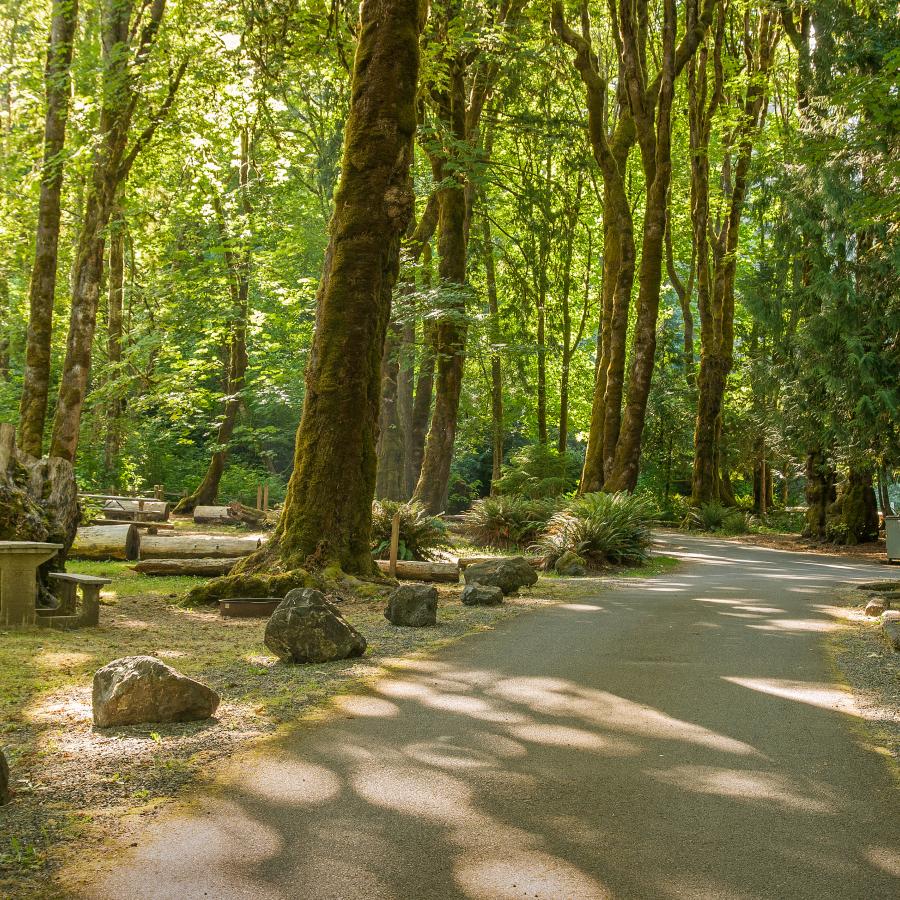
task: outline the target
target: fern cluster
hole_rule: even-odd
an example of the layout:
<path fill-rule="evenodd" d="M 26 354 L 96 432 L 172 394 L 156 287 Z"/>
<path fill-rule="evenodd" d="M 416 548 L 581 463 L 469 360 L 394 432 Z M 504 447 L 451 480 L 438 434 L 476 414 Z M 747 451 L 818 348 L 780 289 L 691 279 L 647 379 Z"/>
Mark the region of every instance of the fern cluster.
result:
<path fill-rule="evenodd" d="M 611 494 L 598 492 L 581 496 L 571 501 L 551 518 L 546 528 L 534 545 L 545 557 L 549 568 L 564 554 L 572 551 L 584 560 L 588 567 L 597 569 L 610 564 L 638 563 L 646 560 L 651 537 L 650 525 L 654 515 L 653 505 L 645 496 L 622 493 Z"/>
<path fill-rule="evenodd" d="M 400 512 L 400 533 L 398 558 L 404 560 L 419 560 L 424 561 L 434 559 L 438 551 L 450 547 L 446 527 L 440 519 L 426 514 L 419 503 L 381 500 L 373 502 L 372 531 L 372 553 L 377 558 L 384 559 L 389 558 L 392 524 L 395 513 Z"/>

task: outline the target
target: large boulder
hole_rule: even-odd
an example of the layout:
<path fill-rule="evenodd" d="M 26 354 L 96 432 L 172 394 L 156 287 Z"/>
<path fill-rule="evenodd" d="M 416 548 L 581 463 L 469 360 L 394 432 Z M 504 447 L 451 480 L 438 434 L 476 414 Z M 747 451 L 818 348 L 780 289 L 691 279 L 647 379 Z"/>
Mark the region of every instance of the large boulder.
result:
<path fill-rule="evenodd" d="M 366 648 L 366 641 L 360 633 L 343 619 L 334 605 L 329 602 L 320 591 L 305 588 L 290 591 L 269 618 L 265 631 L 265 645 L 284 662 L 295 663 L 317 663 L 363 655 Z"/>
<path fill-rule="evenodd" d="M 96 726 L 104 727 L 153 723 L 180 722 L 206 719 L 214 714 L 220 702 L 220 696 L 209 687 L 180 673 L 157 658 L 150 656 L 133 656 L 120 658 L 109 663 L 95 673 L 93 683 L 93 718 Z"/>
<path fill-rule="evenodd" d="M 889 611 L 882 614 L 881 619 L 883 635 L 888 644 L 896 651 L 900 652 L 900 611 Z"/>
<path fill-rule="evenodd" d="M 557 561 L 554 567 L 557 574 L 562 576 L 579 577 L 587 574 L 585 560 L 573 551 L 566 551 Z"/>
<path fill-rule="evenodd" d="M 461 600 L 464 605 L 497 605 L 503 603 L 503 591 L 499 587 L 492 585 L 485 585 L 478 583 L 472 583 L 466 585 L 463 590 Z"/>
<path fill-rule="evenodd" d="M 480 562 L 469 566 L 463 571 L 466 584 L 492 585 L 500 588 L 505 596 L 510 594 L 522 587 L 535 584 L 538 579 L 537 573 L 527 560 L 522 557 L 512 557 Z"/>
<path fill-rule="evenodd" d="M 419 627 L 436 625 L 438 595 L 435 587 L 430 585 L 402 585 L 394 590 L 389 596 L 384 615 L 392 624 L 400 626 Z"/>
<path fill-rule="evenodd" d="M 9 785 L 9 768 L 3 751 L 0 748 L 0 806 L 9 802 L 11 798 L 11 793 Z"/>

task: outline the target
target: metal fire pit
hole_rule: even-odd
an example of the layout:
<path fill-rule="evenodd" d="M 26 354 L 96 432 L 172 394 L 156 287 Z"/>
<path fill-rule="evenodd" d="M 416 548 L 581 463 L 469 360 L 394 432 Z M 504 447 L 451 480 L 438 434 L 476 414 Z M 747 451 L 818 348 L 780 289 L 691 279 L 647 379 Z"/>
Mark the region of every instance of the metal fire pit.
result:
<path fill-rule="evenodd" d="M 281 602 L 281 598 L 231 598 L 219 600 L 219 609 L 221 617 L 246 618 L 268 618 Z"/>

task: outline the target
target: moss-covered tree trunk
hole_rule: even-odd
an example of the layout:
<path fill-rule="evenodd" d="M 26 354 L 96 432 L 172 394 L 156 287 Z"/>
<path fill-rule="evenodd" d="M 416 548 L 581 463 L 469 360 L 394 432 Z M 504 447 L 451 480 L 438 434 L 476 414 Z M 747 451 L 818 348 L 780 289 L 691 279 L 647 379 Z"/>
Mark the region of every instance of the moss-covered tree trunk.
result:
<path fill-rule="evenodd" d="M 316 326 L 306 378 L 306 398 L 296 441 L 294 465 L 281 518 L 269 546 L 240 567 L 243 572 L 338 566 L 348 574 L 373 575 L 376 569 L 370 549 L 372 503 L 376 478 L 376 445 L 382 357 L 394 283 L 398 275 L 400 241 L 412 214 L 414 199 L 410 177 L 419 55 L 420 7 L 418 0 L 368 0 L 361 8 L 361 21 L 352 79 L 350 109 L 345 132 L 342 166 L 330 229 L 330 240 L 317 298 Z"/>
<path fill-rule="evenodd" d="M 833 467 L 822 450 L 814 449 L 807 453 L 805 468 L 806 483 L 805 488 L 805 496 L 807 504 L 807 523 L 803 536 L 823 540 L 827 533 L 827 516 L 828 508 L 836 500 L 836 476 Z"/>
<path fill-rule="evenodd" d="M 18 448 L 32 457 L 41 457 L 49 391 L 52 323 L 58 260 L 65 137 L 70 90 L 70 70 L 74 35 L 78 17 L 78 0 L 54 0 L 52 5 L 50 35 L 45 74 L 46 107 L 44 137 L 44 152 L 33 269 L 31 274 L 25 370 L 20 401 L 18 436 Z"/>
<path fill-rule="evenodd" d="M 871 468 L 851 468 L 841 491 L 841 522 L 846 543 L 853 545 L 864 542 L 877 540 L 879 523 L 876 499 L 873 483 L 873 472 Z"/>

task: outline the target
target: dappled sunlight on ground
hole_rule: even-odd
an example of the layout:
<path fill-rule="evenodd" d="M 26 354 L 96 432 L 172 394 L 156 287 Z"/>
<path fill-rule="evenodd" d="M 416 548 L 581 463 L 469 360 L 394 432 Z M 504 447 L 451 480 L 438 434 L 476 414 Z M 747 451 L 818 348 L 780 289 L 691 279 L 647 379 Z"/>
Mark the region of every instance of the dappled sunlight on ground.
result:
<path fill-rule="evenodd" d="M 723 676 L 723 680 L 763 693 L 855 716 L 862 716 L 851 693 L 832 684 L 797 681 L 782 679 L 746 678 L 730 676 Z"/>
<path fill-rule="evenodd" d="M 837 814 L 836 804 L 831 800 L 802 795 L 788 778 L 771 772 L 741 770 L 700 766 L 677 766 L 666 770 L 652 770 L 648 773 L 656 779 L 679 787 L 684 790 L 732 798 L 748 802 L 773 803 L 786 809 L 817 813 Z M 813 785 L 812 790 L 821 794 L 821 788 Z"/>

